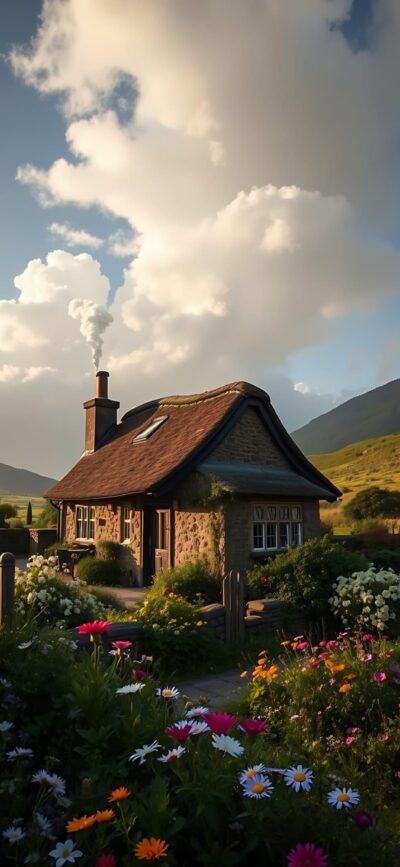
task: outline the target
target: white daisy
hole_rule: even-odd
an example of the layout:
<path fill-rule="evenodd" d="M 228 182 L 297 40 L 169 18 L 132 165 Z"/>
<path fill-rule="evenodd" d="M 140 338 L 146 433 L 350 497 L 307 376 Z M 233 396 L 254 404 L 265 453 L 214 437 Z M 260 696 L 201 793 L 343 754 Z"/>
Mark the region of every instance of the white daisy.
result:
<path fill-rule="evenodd" d="M 209 712 L 209 708 L 205 706 L 197 706 L 199 707 L 194 707 L 187 711 L 186 716 L 189 719 L 196 719 L 201 717 L 205 714 Z"/>
<path fill-rule="evenodd" d="M 21 827 L 17 827 L 13 825 L 3 832 L 3 836 L 8 840 L 11 845 L 17 843 L 21 840 L 27 835 L 22 831 Z"/>
<path fill-rule="evenodd" d="M 66 782 L 61 777 L 54 773 L 52 774 L 48 774 L 46 782 L 53 791 L 53 794 L 58 797 L 64 795 L 66 787 Z"/>
<path fill-rule="evenodd" d="M 169 750 L 167 754 L 162 756 L 158 758 L 158 761 L 165 763 L 172 763 L 179 759 L 186 751 L 185 747 L 178 746 L 180 747 Z"/>
<path fill-rule="evenodd" d="M 258 799 L 270 797 L 273 790 L 273 787 L 268 777 L 263 774 L 257 774 L 252 778 L 248 779 L 242 784 L 243 788 L 243 793 L 246 797 Z"/>
<path fill-rule="evenodd" d="M 337 788 L 328 793 L 328 804 L 338 809 L 347 808 L 354 806 L 359 802 L 360 796 L 358 792 L 354 791 L 350 788 Z"/>
<path fill-rule="evenodd" d="M 28 648 L 32 645 L 33 641 L 34 640 L 30 640 L 17 645 L 17 647 L 18 649 L 23 650 Z"/>
<path fill-rule="evenodd" d="M 5 688 L 10 688 L 11 686 L 11 682 L 7 679 L 3 677 L 1 677 L 0 680 L 1 685 Z"/>
<path fill-rule="evenodd" d="M 211 731 L 210 730 L 210 728 L 205 721 L 193 721 L 191 724 L 191 735 L 197 735 Z"/>
<path fill-rule="evenodd" d="M 74 863 L 77 858 L 81 857 L 83 853 L 80 850 L 74 849 L 74 841 L 68 838 L 64 843 L 58 842 L 55 849 L 50 852 L 49 856 L 56 859 L 55 867 L 63 867 L 64 864 L 69 863 Z"/>
<path fill-rule="evenodd" d="M 156 692 L 157 696 L 167 699 L 173 700 L 177 700 L 180 696 L 180 692 L 174 687 L 167 687 L 163 688 L 157 688 Z"/>
<path fill-rule="evenodd" d="M 15 726 L 12 722 L 8 721 L 4 721 L 0 722 L 0 733 L 4 733 L 8 731 Z"/>
<path fill-rule="evenodd" d="M 33 756 L 33 751 L 29 748 L 16 747 L 15 749 L 6 753 L 8 762 L 18 758 L 29 758 Z"/>
<path fill-rule="evenodd" d="M 250 766 L 246 769 L 240 773 L 239 780 L 242 784 L 249 780 L 253 779 L 256 775 L 265 773 L 267 769 L 264 764 L 259 764 L 252 766 Z"/>
<path fill-rule="evenodd" d="M 35 817 L 36 821 L 41 833 L 41 836 L 45 836 L 49 839 L 54 839 L 55 837 L 52 831 L 52 825 L 48 818 L 39 812 L 35 812 Z"/>
<path fill-rule="evenodd" d="M 243 754 L 244 748 L 239 742 L 239 741 L 227 735 L 220 734 L 222 735 L 213 734 L 212 741 L 212 746 L 217 749 L 223 752 L 232 756 L 237 757 Z"/>
<path fill-rule="evenodd" d="M 116 690 L 116 694 L 124 695 L 125 694 L 131 694 L 139 692 L 144 688 L 145 684 L 139 683 L 134 683 L 132 684 L 128 684 Z"/>
<path fill-rule="evenodd" d="M 129 761 L 134 761 L 139 760 L 139 764 L 143 764 L 146 760 L 147 756 L 161 748 L 161 746 L 156 739 L 150 746 L 146 744 L 139 748 L 129 757 Z"/>
<path fill-rule="evenodd" d="M 284 771 L 284 779 L 287 786 L 292 788 L 298 793 L 300 790 L 309 791 L 313 781 L 313 772 L 309 769 L 303 768 L 303 766 L 299 764 Z"/>
<path fill-rule="evenodd" d="M 49 775 L 47 771 L 43 769 L 39 771 L 32 775 L 32 781 L 38 783 L 47 782 Z"/>

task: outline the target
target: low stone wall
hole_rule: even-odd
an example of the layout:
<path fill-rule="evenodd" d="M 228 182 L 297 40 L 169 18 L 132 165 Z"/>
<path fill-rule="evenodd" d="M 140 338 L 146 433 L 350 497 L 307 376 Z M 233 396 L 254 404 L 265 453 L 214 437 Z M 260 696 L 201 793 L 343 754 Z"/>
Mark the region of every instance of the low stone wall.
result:
<path fill-rule="evenodd" d="M 29 529 L 29 555 L 39 554 L 43 554 L 46 548 L 57 542 L 57 528 L 40 528 L 36 529 Z"/>
<path fill-rule="evenodd" d="M 277 599 L 265 599 L 261 600 L 253 600 L 247 603 L 245 622 L 245 630 L 246 636 L 266 634 L 269 638 L 280 632 L 290 639 L 303 632 L 307 629 L 307 621 L 305 616 L 297 613 L 288 602 Z"/>
<path fill-rule="evenodd" d="M 0 530 L 0 554 L 7 552 L 11 553 L 15 556 L 29 556 L 29 530 L 25 528 L 5 528 Z"/>
<path fill-rule="evenodd" d="M 221 604 L 216 603 L 200 608 L 200 617 L 206 622 L 208 627 L 212 629 L 216 638 L 221 641 L 225 642 L 225 607 Z"/>

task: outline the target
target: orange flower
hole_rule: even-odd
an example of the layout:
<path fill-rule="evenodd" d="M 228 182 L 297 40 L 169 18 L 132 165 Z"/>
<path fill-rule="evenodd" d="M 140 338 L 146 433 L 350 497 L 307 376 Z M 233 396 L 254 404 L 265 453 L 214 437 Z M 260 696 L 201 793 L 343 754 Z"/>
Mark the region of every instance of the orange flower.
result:
<path fill-rule="evenodd" d="M 135 855 L 138 860 L 157 860 L 166 856 L 168 845 L 165 841 L 155 838 L 143 838 L 135 847 Z"/>
<path fill-rule="evenodd" d="M 87 816 L 85 815 L 79 818 L 75 818 L 67 823 L 66 828 L 67 832 L 72 832 L 77 831 L 84 830 L 91 827 L 95 824 L 96 820 L 96 816 L 95 814 Z"/>
<path fill-rule="evenodd" d="M 341 693 L 345 693 L 349 692 L 352 688 L 352 687 L 349 683 L 345 683 L 339 688 L 339 692 Z"/>
<path fill-rule="evenodd" d="M 256 667 L 253 673 L 253 678 L 261 677 L 267 680 L 271 680 L 277 677 L 279 673 L 279 667 L 275 665 L 271 665 L 266 669 L 260 666 Z"/>
<path fill-rule="evenodd" d="M 281 642 L 281 644 L 283 647 L 287 647 L 287 646 L 291 645 L 291 641 L 289 640 L 285 640 Z"/>
<path fill-rule="evenodd" d="M 108 801 L 111 802 L 123 800 L 129 797 L 131 793 L 126 787 L 119 787 L 112 791 L 108 797 Z"/>
<path fill-rule="evenodd" d="M 353 679 L 356 675 L 354 673 L 350 673 L 346 675 L 345 674 L 345 679 L 348 680 Z"/>
<path fill-rule="evenodd" d="M 332 671 L 339 672 L 344 670 L 346 665 L 342 664 L 335 663 L 332 659 L 329 658 L 325 660 L 325 665 Z"/>
<path fill-rule="evenodd" d="M 95 815 L 96 821 L 101 823 L 102 822 L 106 822 L 111 820 L 115 817 L 115 813 L 113 809 L 104 809 L 106 810 L 98 811 Z"/>

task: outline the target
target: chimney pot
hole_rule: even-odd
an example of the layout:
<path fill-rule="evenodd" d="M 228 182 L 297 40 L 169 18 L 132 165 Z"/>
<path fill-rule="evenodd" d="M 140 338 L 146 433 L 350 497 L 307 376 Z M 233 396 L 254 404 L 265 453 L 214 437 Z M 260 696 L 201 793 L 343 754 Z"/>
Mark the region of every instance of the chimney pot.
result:
<path fill-rule="evenodd" d="M 96 375 L 96 397 L 101 398 L 108 399 L 108 381 L 109 373 L 106 371 L 98 371 Z"/>

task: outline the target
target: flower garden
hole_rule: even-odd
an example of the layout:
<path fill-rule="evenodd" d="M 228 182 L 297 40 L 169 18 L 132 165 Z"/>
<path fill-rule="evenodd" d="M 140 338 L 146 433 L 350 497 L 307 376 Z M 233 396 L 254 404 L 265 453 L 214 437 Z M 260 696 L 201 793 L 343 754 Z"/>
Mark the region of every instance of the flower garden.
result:
<path fill-rule="evenodd" d="M 388 629 L 396 624 L 399 576 L 374 574 L 374 584 L 355 574 L 359 604 L 352 612 L 353 622 L 327 637 L 296 636 L 293 640 L 283 639 L 278 654 L 261 653 L 242 674 L 247 689 L 240 705 L 217 711 L 210 709 L 205 696 L 189 703 L 175 682 L 159 675 L 158 652 L 142 654 L 130 641 L 106 641 L 110 623 L 107 605 L 94 599 L 87 610 L 84 589 L 78 588 L 72 605 L 61 604 L 54 564 L 36 557 L 26 577 L 18 576 L 14 625 L 0 631 L 0 700 L 1 798 L 0 864 L 93 867 L 127 867 L 147 860 L 169 865 L 236 865 L 260 863 L 286 867 L 393 867 L 400 862 L 400 641 Z M 387 633 L 357 620 L 364 593 L 372 594 L 374 617 L 378 594 L 388 607 Z M 186 630 L 191 636 L 193 654 L 207 629 L 185 613 L 167 632 L 181 642 Z M 337 579 L 330 598 L 345 599 L 353 590 Z M 78 647 L 78 634 L 88 635 L 88 650 Z M 60 617 L 60 608 L 73 610 Z"/>

